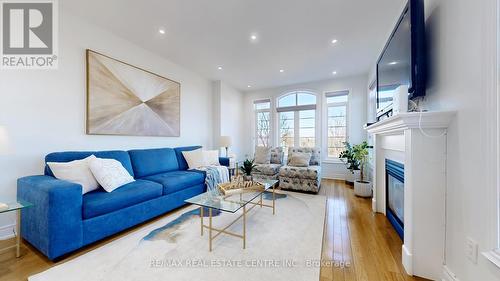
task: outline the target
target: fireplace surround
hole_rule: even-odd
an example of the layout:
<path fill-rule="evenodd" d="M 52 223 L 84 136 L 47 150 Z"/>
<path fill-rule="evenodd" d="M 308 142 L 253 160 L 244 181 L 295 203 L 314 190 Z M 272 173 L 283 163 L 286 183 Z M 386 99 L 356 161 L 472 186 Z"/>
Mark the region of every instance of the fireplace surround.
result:
<path fill-rule="evenodd" d="M 387 193 L 387 180 L 397 180 L 386 175 L 386 159 L 404 165 L 401 171 L 403 181 L 399 176 L 400 183 L 404 183 L 403 202 L 403 211 L 398 214 L 403 217 L 402 221 L 402 264 L 408 274 L 422 277 L 433 280 L 440 280 L 444 258 L 445 240 L 445 206 L 446 184 L 446 129 L 454 116 L 454 112 L 413 112 L 399 114 L 366 127 L 369 134 L 369 140 L 374 147 L 371 165 L 373 169 L 374 196 L 372 200 L 373 211 L 387 216 L 389 220 L 397 218 L 398 212 L 390 214 L 388 205 L 390 205 Z"/>

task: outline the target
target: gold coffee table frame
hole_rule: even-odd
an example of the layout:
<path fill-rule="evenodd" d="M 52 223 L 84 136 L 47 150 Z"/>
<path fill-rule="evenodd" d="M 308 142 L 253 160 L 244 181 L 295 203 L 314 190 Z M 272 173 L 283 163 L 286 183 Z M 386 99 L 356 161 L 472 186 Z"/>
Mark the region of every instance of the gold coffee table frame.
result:
<path fill-rule="evenodd" d="M 275 198 L 276 200 L 275 192 L 276 182 L 268 189 L 263 191 L 257 196 L 253 198 L 248 201 L 243 201 L 243 193 L 239 193 L 240 201 L 226 200 L 225 201 L 234 203 L 238 204 L 242 204 L 243 213 L 226 226 L 224 228 L 220 229 L 213 227 L 212 221 L 213 219 L 212 210 L 218 208 L 214 208 L 207 206 L 200 206 L 200 228 L 201 236 L 205 235 L 204 234 L 204 229 L 208 229 L 209 239 L 209 251 L 212 252 L 212 243 L 216 237 L 223 233 L 235 237 L 243 239 L 243 249 L 246 249 L 246 217 L 247 213 L 251 211 L 256 206 L 272 208 L 273 212 L 273 215 L 275 215 L 276 209 Z M 227 229 L 236 223 L 241 217 L 243 220 L 243 229 L 242 234 L 227 231 Z M 263 203 L 263 194 L 266 192 L 272 190 L 272 204 L 268 205 Z M 204 225 L 204 208 L 208 208 L 208 214 L 209 212 L 208 221 L 208 225 Z M 260 200 L 258 202 L 254 202 L 255 198 Z M 248 204 L 252 205 L 248 210 L 247 207 Z"/>

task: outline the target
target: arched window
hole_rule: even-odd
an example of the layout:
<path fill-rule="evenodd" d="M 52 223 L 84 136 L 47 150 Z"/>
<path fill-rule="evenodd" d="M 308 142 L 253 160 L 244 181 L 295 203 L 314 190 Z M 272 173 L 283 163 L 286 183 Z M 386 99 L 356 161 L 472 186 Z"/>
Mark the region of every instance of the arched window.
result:
<path fill-rule="evenodd" d="M 306 91 L 291 91 L 278 98 L 277 105 L 278 103 L 277 111 L 279 115 L 279 144 L 287 151 L 289 147 L 297 146 L 306 147 L 315 147 L 316 122 L 316 94 Z"/>
<path fill-rule="evenodd" d="M 316 105 L 316 96 L 314 93 L 303 91 L 294 92 L 288 93 L 283 96 L 280 97 L 278 101 L 278 108 L 288 107 L 295 106 Z"/>

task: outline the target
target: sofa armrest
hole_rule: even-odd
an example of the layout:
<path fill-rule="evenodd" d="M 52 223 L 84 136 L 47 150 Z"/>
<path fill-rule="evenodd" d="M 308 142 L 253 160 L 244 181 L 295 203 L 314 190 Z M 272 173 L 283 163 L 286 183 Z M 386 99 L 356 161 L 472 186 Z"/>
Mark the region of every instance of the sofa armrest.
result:
<path fill-rule="evenodd" d="M 219 163 L 224 166 L 229 167 L 230 163 L 230 158 L 226 157 L 219 157 Z"/>
<path fill-rule="evenodd" d="M 31 203 L 35 206 L 23 210 L 21 220 L 22 236 L 28 241 L 52 260 L 62 255 L 77 249 L 83 245 L 82 204 L 82 189 L 81 185 L 57 179 L 50 176 L 29 176 L 18 179 L 17 184 L 17 198 Z"/>

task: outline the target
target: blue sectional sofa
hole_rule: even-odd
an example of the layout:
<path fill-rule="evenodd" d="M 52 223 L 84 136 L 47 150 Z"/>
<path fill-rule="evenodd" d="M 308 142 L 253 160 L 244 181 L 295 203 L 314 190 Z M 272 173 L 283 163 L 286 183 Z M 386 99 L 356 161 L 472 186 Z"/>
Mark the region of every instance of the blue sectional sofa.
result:
<path fill-rule="evenodd" d="M 206 188 L 205 183 L 205 172 L 189 170 L 181 151 L 197 149 L 201 146 L 186 147 L 121 151 L 60 152 L 48 154 L 45 158 L 45 162 L 67 162 L 88 157 L 93 154 L 100 158 L 109 158 L 118 160 L 136 180 L 117 189 L 110 193 L 100 189 L 82 195 L 82 185 L 56 179 L 47 164 L 43 175 L 24 177 L 17 180 L 17 199 L 34 203 L 34 207 L 22 210 L 22 237 L 52 260 L 99 240 L 177 208 L 185 204 L 184 200 L 204 192 Z M 220 164 L 229 166 L 229 158 L 220 158 Z"/>

